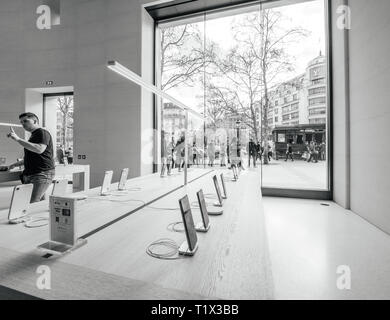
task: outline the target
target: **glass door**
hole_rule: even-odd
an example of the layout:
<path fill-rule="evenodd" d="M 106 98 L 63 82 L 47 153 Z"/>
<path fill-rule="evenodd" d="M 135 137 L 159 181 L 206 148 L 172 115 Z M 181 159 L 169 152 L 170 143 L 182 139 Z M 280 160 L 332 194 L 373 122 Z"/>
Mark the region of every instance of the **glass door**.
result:
<path fill-rule="evenodd" d="M 283 1 L 277 2 L 272 5 L 262 5 L 261 12 L 261 29 L 264 39 L 261 45 L 263 61 L 262 65 L 263 91 L 261 102 L 261 136 L 262 182 L 263 188 L 273 189 L 296 190 L 329 191 L 329 157 L 328 120 L 329 110 L 328 87 L 328 58 L 326 28 L 326 10 L 325 1 L 321 0 L 310 1 L 288 4 Z"/>
<path fill-rule="evenodd" d="M 66 163 L 71 164 L 73 163 L 73 149 L 74 137 L 73 133 L 74 115 L 74 97 L 73 92 L 68 92 L 66 93 L 44 94 L 43 99 L 44 99 L 43 108 L 43 125 L 50 133 L 53 139 L 53 145 L 55 149 L 55 158 L 57 163 L 62 164 Z"/>

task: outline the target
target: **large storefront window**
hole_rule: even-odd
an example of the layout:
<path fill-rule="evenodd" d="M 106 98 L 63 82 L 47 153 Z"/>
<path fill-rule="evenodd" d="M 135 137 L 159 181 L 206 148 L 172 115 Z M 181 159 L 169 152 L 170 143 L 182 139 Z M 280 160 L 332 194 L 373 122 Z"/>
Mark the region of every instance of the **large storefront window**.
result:
<path fill-rule="evenodd" d="M 317 190 L 327 191 L 329 187 L 328 160 L 328 68 L 326 28 L 326 2 L 322 0 L 287 2 L 282 0 L 270 3 L 242 6 L 204 13 L 190 18 L 159 23 L 157 31 L 157 80 L 161 89 L 203 115 L 204 121 L 198 119 L 196 125 L 186 122 L 185 115 L 171 104 L 160 101 L 161 135 L 168 136 L 173 145 L 177 145 L 183 134 L 183 127 L 187 134 L 186 146 L 189 151 L 189 167 L 200 169 L 216 167 L 230 167 L 233 157 L 243 170 L 259 170 L 263 187 L 272 189 Z"/>

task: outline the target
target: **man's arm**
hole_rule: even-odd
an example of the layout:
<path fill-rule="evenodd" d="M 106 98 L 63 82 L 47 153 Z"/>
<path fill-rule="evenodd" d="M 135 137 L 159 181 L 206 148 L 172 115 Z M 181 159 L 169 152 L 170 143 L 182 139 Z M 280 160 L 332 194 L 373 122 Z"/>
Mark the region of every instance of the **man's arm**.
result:
<path fill-rule="evenodd" d="M 42 144 L 38 144 L 29 142 L 19 137 L 14 131 L 12 127 L 10 128 L 11 132 L 8 135 L 8 137 L 19 143 L 21 146 L 30 151 L 39 154 L 41 154 L 46 150 L 47 146 L 48 145 Z"/>
<path fill-rule="evenodd" d="M 16 140 L 21 146 L 30 151 L 39 154 L 41 154 L 46 150 L 47 146 L 48 145 L 31 143 L 23 139 L 19 138 L 19 140 Z"/>

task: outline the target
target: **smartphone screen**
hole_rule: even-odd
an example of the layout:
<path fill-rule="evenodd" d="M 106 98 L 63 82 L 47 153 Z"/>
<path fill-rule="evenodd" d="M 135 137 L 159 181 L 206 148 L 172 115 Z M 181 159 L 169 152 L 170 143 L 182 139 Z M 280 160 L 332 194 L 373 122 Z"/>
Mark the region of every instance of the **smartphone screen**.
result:
<path fill-rule="evenodd" d="M 113 171 L 106 171 L 105 174 L 103 182 L 101 189 L 101 194 L 103 194 L 109 192 L 110 190 L 111 183 L 113 175 Z"/>
<path fill-rule="evenodd" d="M 187 241 L 189 248 L 191 251 L 195 249 L 197 242 L 197 236 L 193 219 L 189 201 L 188 196 L 185 196 L 185 197 L 179 200 L 182 216 L 186 234 Z"/>
<path fill-rule="evenodd" d="M 121 177 L 120 179 L 118 188 L 121 189 L 125 189 L 126 184 L 128 176 L 129 169 L 127 168 L 126 168 L 122 170 Z"/>
<path fill-rule="evenodd" d="M 217 177 L 218 176 L 213 176 L 214 185 L 217 193 L 218 199 L 220 204 L 222 205 L 222 200 L 221 193 L 218 182 Z"/>
<path fill-rule="evenodd" d="M 200 190 L 197 194 L 198 201 L 204 225 L 205 229 L 209 225 L 209 221 L 208 212 L 206 207 L 206 203 L 204 197 L 203 190 Z"/>

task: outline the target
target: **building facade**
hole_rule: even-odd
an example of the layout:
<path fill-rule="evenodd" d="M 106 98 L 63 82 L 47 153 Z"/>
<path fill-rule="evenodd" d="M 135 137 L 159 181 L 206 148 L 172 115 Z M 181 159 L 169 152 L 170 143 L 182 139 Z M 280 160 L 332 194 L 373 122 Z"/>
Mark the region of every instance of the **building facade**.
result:
<path fill-rule="evenodd" d="M 177 106 L 172 103 L 164 103 L 163 106 L 162 116 L 163 126 L 163 130 L 168 134 L 175 138 L 177 140 L 182 132 L 185 128 L 185 114 L 181 108 Z"/>
<path fill-rule="evenodd" d="M 311 61 L 310 61 L 304 73 L 290 80 L 279 85 L 269 92 L 268 126 L 271 130 L 276 127 L 285 126 L 291 126 L 311 124 L 326 124 L 327 112 L 327 84 L 326 57 L 321 54 Z"/>

